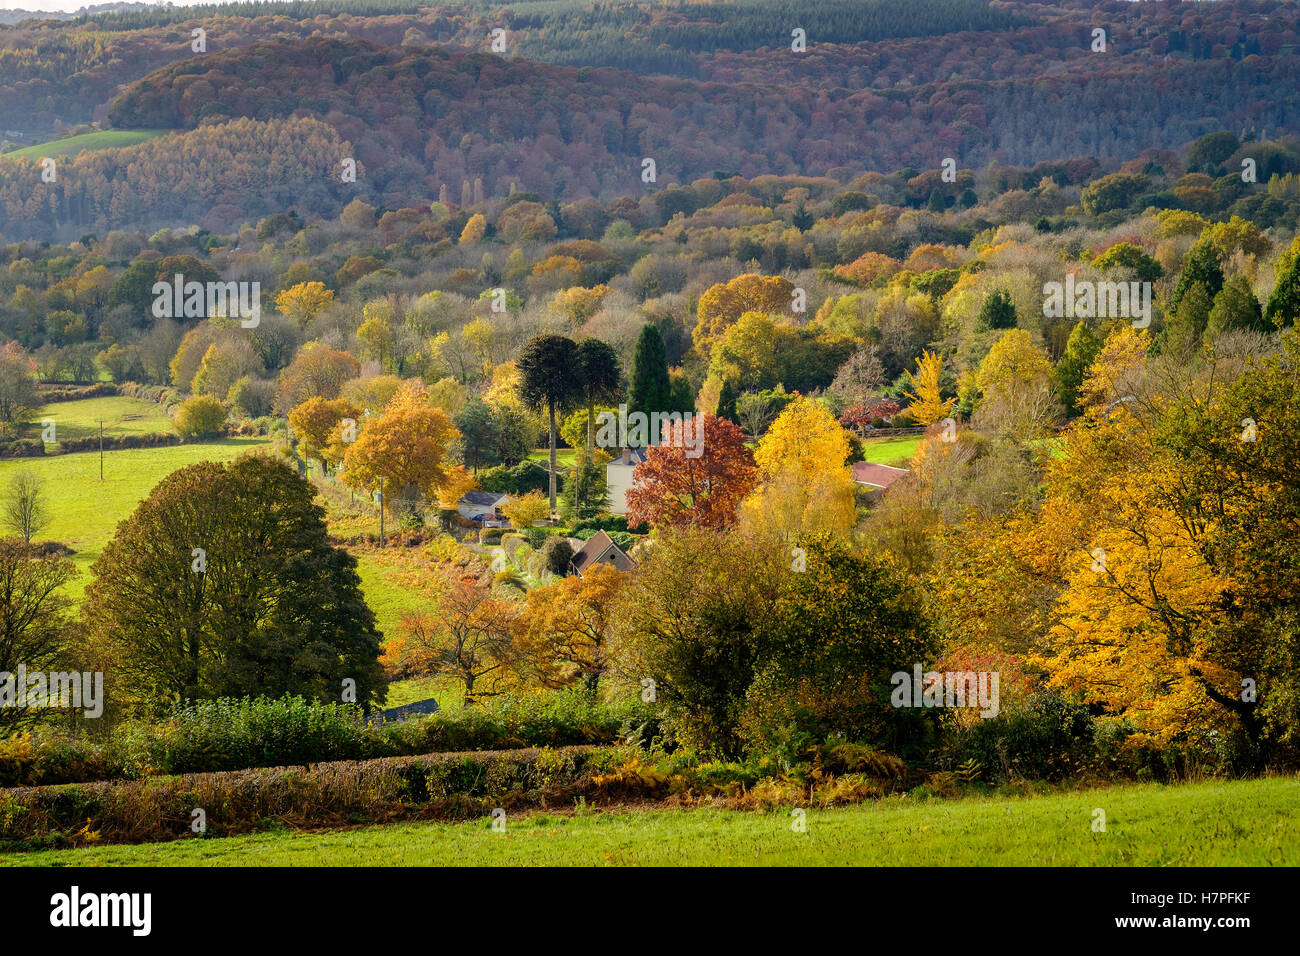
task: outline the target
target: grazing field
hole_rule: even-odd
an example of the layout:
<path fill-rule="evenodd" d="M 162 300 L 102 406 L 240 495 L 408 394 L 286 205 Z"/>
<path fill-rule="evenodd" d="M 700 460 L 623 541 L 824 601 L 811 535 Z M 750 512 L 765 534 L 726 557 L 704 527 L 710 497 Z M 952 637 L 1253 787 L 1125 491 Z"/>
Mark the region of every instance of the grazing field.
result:
<path fill-rule="evenodd" d="M 138 434 L 174 434 L 172 420 L 158 403 L 129 396 L 106 396 L 95 398 L 53 403 L 45 406 L 33 417 L 36 422 L 51 418 L 55 424 L 55 438 L 60 441 L 99 436 L 99 422 L 103 420 L 103 433 L 106 438 Z M 40 434 L 40 427 L 37 423 L 33 434 Z M 47 442 L 47 452 L 53 449 Z"/>
<path fill-rule="evenodd" d="M 402 574 L 411 570 L 409 548 L 350 548 L 358 560 L 358 569 L 367 603 L 375 614 L 379 628 L 387 639 L 396 635 L 399 623 L 405 614 L 427 606 L 427 601 L 399 579 Z"/>
<path fill-rule="evenodd" d="M 571 448 L 557 448 L 556 456 L 557 470 L 561 469 L 568 470 L 574 468 L 575 462 L 576 450 Z M 549 465 L 549 448 L 536 449 L 528 456 L 530 460 L 536 461 L 545 465 Z"/>
<path fill-rule="evenodd" d="M 538 815 L 509 819 L 504 833 L 493 833 L 486 820 L 459 824 L 404 824 L 315 833 L 275 833 L 224 839 L 188 839 L 171 843 L 0 854 L 0 865 L 82 866 L 115 865 L 291 866 L 298 865 L 821 865 L 1275 866 L 1300 864 L 1300 779 L 1268 779 L 1163 786 L 1148 784 L 1025 797 L 996 797 L 917 802 L 901 797 L 839 809 L 807 810 L 805 833 L 794 832 L 789 809 L 765 813 L 703 809 Z M 1106 812 L 1105 832 L 1092 829 L 1096 808 Z"/>
<path fill-rule="evenodd" d="M 34 160 L 72 156 L 83 151 L 121 147 L 134 145 L 166 134 L 167 130 L 103 130 L 22 148 L 2 155 L 9 158 L 22 158 Z"/>
<path fill-rule="evenodd" d="M 865 440 L 863 444 L 864 460 L 870 463 L 904 467 L 910 462 L 922 440 L 922 435 Z"/>
<path fill-rule="evenodd" d="M 18 472 L 29 469 L 45 480 L 45 490 L 51 521 L 35 538 L 62 542 L 77 551 L 73 559 L 81 573 L 68 584 L 74 597 L 79 597 L 88 582 L 88 568 L 112 536 L 119 521 L 127 517 L 158 481 L 176 469 L 205 460 L 225 461 L 267 442 L 258 438 L 229 438 L 214 442 L 152 448 L 113 450 L 104 452 L 104 480 L 99 480 L 99 453 L 90 452 L 0 461 L 0 489 Z"/>

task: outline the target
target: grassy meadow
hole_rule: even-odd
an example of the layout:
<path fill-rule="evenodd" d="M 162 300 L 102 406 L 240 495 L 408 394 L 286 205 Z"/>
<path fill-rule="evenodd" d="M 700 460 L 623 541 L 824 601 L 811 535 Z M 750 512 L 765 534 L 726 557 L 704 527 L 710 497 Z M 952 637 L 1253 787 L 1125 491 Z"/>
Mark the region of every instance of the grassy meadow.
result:
<path fill-rule="evenodd" d="M 89 567 L 112 536 L 119 521 L 127 517 L 161 478 L 182 467 L 206 460 L 226 461 L 267 442 L 257 438 L 228 438 L 213 442 L 151 448 L 104 451 L 104 479 L 99 479 L 99 452 L 89 452 L 0 461 L 0 488 L 19 471 L 30 470 L 45 480 L 45 491 L 51 522 L 36 536 L 38 540 L 58 540 L 76 551 L 72 559 L 81 573 L 68 584 L 74 597 L 79 597 L 89 580 Z"/>
<path fill-rule="evenodd" d="M 576 450 L 572 448 L 557 448 L 556 457 L 557 469 L 571 470 L 575 465 Z M 531 460 L 536 461 L 544 465 L 549 465 L 549 448 L 535 449 L 528 457 Z"/>
<path fill-rule="evenodd" d="M 33 416 L 35 424 L 30 431 L 38 436 L 41 430 L 40 421 L 51 419 L 55 423 L 55 441 L 70 440 L 98 436 L 101 421 L 105 438 L 137 434 L 174 434 L 174 427 L 169 416 L 159 404 L 143 399 L 126 396 L 105 396 L 95 398 L 53 403 L 46 406 Z M 54 451 L 54 445 L 46 442 L 47 453 Z"/>
<path fill-rule="evenodd" d="M 494 833 L 487 822 L 397 824 L 328 832 L 281 832 L 223 839 L 189 839 L 168 843 L 0 854 L 0 865 L 74 866 L 513 865 L 598 865 L 1113 866 L 1271 866 L 1300 864 L 1300 781 L 1293 777 L 1171 785 L 1141 784 L 1042 795 L 917 801 L 903 796 L 843 808 L 806 810 L 806 832 L 794 832 L 789 808 L 765 813 L 708 809 L 542 814 L 508 819 L 505 832 Z M 1098 808 L 1105 812 L 1105 832 L 1093 830 Z"/>
<path fill-rule="evenodd" d="M 864 462 L 901 467 L 907 467 L 915 453 L 924 436 L 920 435 L 872 439 L 863 441 Z"/>
<path fill-rule="evenodd" d="M 102 130 L 26 147 L 3 154 L 3 157 L 32 159 L 68 157 L 84 151 L 121 147 L 134 145 L 166 134 L 167 130 Z"/>

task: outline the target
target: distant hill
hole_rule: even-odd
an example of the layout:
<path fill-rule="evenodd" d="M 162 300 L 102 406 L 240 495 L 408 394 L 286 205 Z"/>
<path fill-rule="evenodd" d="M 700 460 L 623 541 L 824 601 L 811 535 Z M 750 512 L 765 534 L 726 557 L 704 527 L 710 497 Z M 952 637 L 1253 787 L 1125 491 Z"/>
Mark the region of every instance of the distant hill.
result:
<path fill-rule="evenodd" d="M 625 196 L 635 202 L 657 188 L 717 174 L 828 176 L 843 182 L 865 170 L 934 169 L 947 157 L 972 170 L 996 163 L 1023 166 L 1089 156 L 1108 161 L 1179 147 L 1208 132 L 1252 128 L 1280 137 L 1300 127 L 1300 5 L 1260 0 L 1220 4 L 990 4 L 977 0 L 939 0 L 919 6 L 898 0 L 828 0 L 806 11 L 788 0 L 658 7 L 557 2 L 506 9 L 486 0 L 455 0 L 421 7 L 415 0 L 322 0 L 318 2 L 172 9 L 139 6 L 85 22 L 32 23 L 0 29 L 0 128 L 23 143 L 59 138 L 59 131 L 94 121 L 119 130 L 174 128 L 183 134 L 110 153 L 82 153 L 64 163 L 69 176 L 32 188 L 33 172 L 16 161 L 0 166 L 0 232 L 46 238 L 68 231 L 230 221 L 281 211 L 292 197 L 310 196 L 330 216 L 353 197 L 387 208 L 423 203 L 478 179 L 487 195 L 505 196 L 515 186 L 550 201 Z M 343 159 L 356 159 L 361 175 L 344 189 L 337 176 Z M 206 31 L 206 53 L 191 51 L 191 29 Z M 492 30 L 504 30 L 505 54 L 488 50 Z M 654 183 L 641 181 L 645 159 L 656 162 Z M 159 191 L 156 183 L 182 183 L 186 189 Z"/>

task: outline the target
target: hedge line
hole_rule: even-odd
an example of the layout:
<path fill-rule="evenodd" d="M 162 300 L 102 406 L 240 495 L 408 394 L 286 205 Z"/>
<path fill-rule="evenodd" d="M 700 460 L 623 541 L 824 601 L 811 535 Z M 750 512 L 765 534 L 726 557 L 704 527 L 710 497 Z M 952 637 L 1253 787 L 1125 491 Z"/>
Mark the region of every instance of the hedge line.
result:
<path fill-rule="evenodd" d="M 102 383 L 91 385 L 78 386 L 60 385 L 38 385 L 37 389 L 39 397 L 47 404 L 109 396 L 116 396 L 122 394 L 121 388 L 114 384 Z"/>
<path fill-rule="evenodd" d="M 118 436 L 105 436 L 102 440 L 102 449 L 113 450 L 172 446 L 182 444 L 183 440 L 175 434 L 153 433 L 149 434 L 130 434 Z M 62 453 L 70 453 L 99 450 L 101 440 L 98 435 L 68 440 L 60 440 L 59 447 Z"/>
<path fill-rule="evenodd" d="M 62 734 L 47 728 L 0 739 L 0 787 L 30 786 L 140 778 L 144 776 L 226 771 L 340 760 L 362 760 L 436 753 L 616 744 L 632 734 L 653 738 L 660 730 L 636 694 L 613 703 L 587 703 L 580 692 L 566 692 L 543 698 L 503 699 L 480 706 L 398 722 L 368 723 L 354 705 L 309 703 L 298 698 L 202 701 L 161 722 L 127 722 L 102 742 Z"/>
<path fill-rule="evenodd" d="M 207 836 L 225 836 L 287 826 L 313 828 L 414 819 L 463 820 L 483 816 L 500 807 L 504 810 L 572 806 L 579 797 L 598 802 L 612 799 L 597 777 L 627 764 L 629 751 L 618 748 L 573 747 L 556 750 L 539 749 L 438 754 L 151 778 L 140 780 L 0 790 L 0 841 L 13 845 L 71 845 L 96 841 L 147 842 L 192 837 L 196 808 L 204 811 Z"/>

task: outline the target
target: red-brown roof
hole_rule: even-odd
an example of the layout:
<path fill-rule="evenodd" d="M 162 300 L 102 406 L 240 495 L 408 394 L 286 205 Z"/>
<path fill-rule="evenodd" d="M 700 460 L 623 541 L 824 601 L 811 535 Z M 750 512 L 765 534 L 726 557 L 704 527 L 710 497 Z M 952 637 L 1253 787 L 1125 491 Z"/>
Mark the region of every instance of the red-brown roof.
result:
<path fill-rule="evenodd" d="M 898 479 L 908 474 L 908 470 L 878 464 L 863 462 L 857 462 L 852 467 L 853 480 L 858 483 L 881 489 L 887 489 Z"/>

